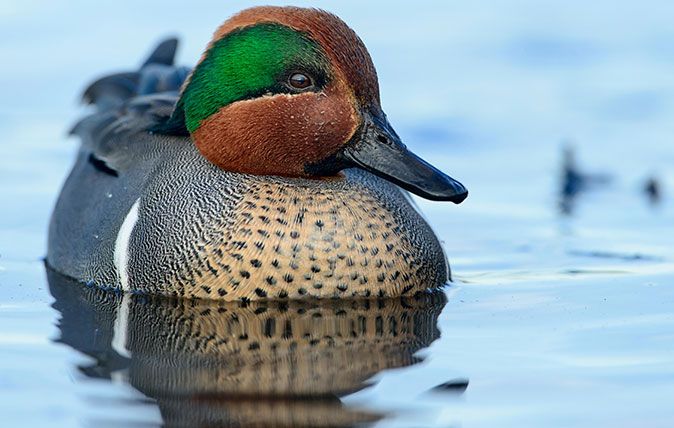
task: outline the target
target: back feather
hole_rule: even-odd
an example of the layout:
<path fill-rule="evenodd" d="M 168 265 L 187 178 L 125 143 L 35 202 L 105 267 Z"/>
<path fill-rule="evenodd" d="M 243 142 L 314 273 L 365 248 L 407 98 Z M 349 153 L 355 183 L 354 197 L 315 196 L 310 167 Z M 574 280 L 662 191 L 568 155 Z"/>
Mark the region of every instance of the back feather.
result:
<path fill-rule="evenodd" d="M 72 128 L 71 133 L 80 137 L 82 141 L 82 149 L 89 152 L 89 160 L 98 169 L 115 176 L 122 170 L 130 153 L 129 146 L 133 145 L 133 135 L 139 133 L 154 132 L 167 122 L 179 97 L 179 91 L 191 69 L 173 66 L 178 42 L 176 38 L 170 38 L 159 44 L 137 71 L 117 73 L 102 77 L 91 84 L 84 92 L 83 99 L 85 103 L 94 105 L 97 111 L 81 120 Z M 181 136 L 181 131 L 173 133 Z"/>
<path fill-rule="evenodd" d="M 86 88 L 83 95 L 83 101 L 88 104 L 93 104 L 101 111 L 117 108 L 126 101 L 136 96 L 172 91 L 178 91 L 189 73 L 189 68 L 174 66 L 175 55 L 177 50 L 178 42 L 177 38 L 168 38 L 157 46 L 140 68 L 136 71 L 116 73 L 99 78 Z"/>

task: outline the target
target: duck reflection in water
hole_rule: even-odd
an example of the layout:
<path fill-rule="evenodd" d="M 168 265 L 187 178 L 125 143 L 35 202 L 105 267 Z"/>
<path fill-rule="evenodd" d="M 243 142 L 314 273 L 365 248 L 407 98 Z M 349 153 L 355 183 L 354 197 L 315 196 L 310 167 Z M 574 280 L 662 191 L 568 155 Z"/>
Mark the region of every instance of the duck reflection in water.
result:
<path fill-rule="evenodd" d="M 77 367 L 87 378 L 122 379 L 156 403 L 165 424 L 175 426 L 231 425 L 244 426 L 347 426 L 367 424 L 382 419 L 383 414 L 346 407 L 338 398 L 371 385 L 369 379 L 382 370 L 409 366 L 422 360 L 414 354 L 439 338 L 437 319 L 447 300 L 442 292 L 426 293 L 415 297 L 376 300 L 271 302 L 241 303 L 198 300 L 185 300 L 137 295 L 125 295 L 84 286 L 47 268 L 50 291 L 56 300 L 53 307 L 60 312 L 60 336 L 57 340 L 93 358 L 95 362 Z"/>

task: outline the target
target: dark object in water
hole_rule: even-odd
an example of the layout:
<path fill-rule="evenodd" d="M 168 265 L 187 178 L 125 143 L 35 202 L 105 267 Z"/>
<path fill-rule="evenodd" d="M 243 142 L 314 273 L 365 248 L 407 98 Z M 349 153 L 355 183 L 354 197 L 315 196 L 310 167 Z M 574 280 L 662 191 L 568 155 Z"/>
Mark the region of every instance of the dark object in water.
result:
<path fill-rule="evenodd" d="M 582 193 L 596 186 L 606 185 L 611 181 L 611 177 L 606 174 L 591 174 L 583 172 L 578 168 L 576 160 L 574 147 L 566 146 L 563 153 L 562 180 L 560 191 L 560 210 L 562 214 L 572 214 L 577 197 Z"/>
<path fill-rule="evenodd" d="M 625 253 L 606 251 L 592 251 L 572 250 L 567 252 L 568 255 L 582 257 L 587 257 L 605 259 L 611 259 L 625 261 L 659 261 L 663 259 L 655 256 L 639 253 Z"/>
<path fill-rule="evenodd" d="M 643 189 L 644 192 L 648 198 L 650 203 L 654 205 L 659 203 L 661 200 L 662 191 L 661 190 L 661 185 L 659 181 L 654 177 L 650 177 L 646 182 Z"/>
<path fill-rule="evenodd" d="M 438 385 L 434 387 L 429 391 L 433 392 L 437 392 L 459 394 L 463 394 L 467 388 L 469 384 L 469 379 L 463 378 L 457 378 Z"/>

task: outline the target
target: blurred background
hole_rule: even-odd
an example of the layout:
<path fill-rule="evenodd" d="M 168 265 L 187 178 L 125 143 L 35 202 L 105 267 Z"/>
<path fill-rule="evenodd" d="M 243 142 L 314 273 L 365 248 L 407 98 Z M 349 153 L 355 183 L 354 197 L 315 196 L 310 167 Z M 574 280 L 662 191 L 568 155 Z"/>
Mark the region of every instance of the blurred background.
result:
<path fill-rule="evenodd" d="M 674 3 L 666 1 L 464 1 L 367 2 L 294 1 L 295 5 L 321 7 L 337 14 L 361 36 L 371 53 L 379 74 L 383 108 L 407 146 L 469 187 L 470 197 L 460 206 L 418 200 L 442 241 L 454 272 L 455 284 L 447 288 L 448 302 L 439 317 L 440 338 L 417 355 L 425 360 L 409 368 L 379 372 L 370 388 L 340 398 L 345 405 L 385 412 L 381 426 L 671 426 L 674 422 L 670 399 L 674 394 L 674 127 Z M 66 136 L 69 127 L 87 111 L 78 102 L 85 84 L 108 72 L 136 69 L 162 36 L 180 37 L 179 64 L 194 65 L 217 25 L 236 11 L 260 3 L 243 1 L 178 3 L 3 0 L 0 4 L 0 132 L 0 408 L 7 426 L 77 426 L 103 421 L 114 427 L 121 419 L 153 424 L 162 420 L 158 410 L 127 382 L 86 382 L 74 367 L 89 357 L 57 342 L 60 313 L 53 308 L 41 259 L 45 254 L 47 221 L 58 191 L 72 163 L 79 142 Z M 427 392 L 440 383 L 454 379 L 469 380 L 467 389 L 445 393 Z"/>

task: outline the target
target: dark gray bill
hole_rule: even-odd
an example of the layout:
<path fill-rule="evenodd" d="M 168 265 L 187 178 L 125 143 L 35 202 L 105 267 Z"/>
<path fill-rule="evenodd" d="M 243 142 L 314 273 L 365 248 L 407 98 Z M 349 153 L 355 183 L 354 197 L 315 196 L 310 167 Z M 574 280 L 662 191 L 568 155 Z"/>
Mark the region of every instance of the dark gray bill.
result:
<path fill-rule="evenodd" d="M 341 161 L 366 170 L 396 184 L 405 189 L 417 195 L 427 199 L 441 201 L 449 201 L 459 204 L 469 195 L 467 189 L 459 182 L 445 174 L 408 150 L 383 115 L 379 116 L 365 115 L 364 122 L 359 131 L 338 155 Z"/>

